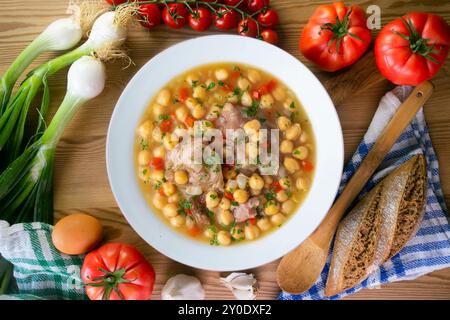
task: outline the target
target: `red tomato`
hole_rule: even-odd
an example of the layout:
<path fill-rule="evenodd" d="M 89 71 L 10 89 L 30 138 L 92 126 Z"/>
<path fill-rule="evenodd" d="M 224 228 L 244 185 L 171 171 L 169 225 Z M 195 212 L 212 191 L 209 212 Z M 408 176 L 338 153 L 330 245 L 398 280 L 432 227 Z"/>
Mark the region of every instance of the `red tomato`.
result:
<path fill-rule="evenodd" d="M 136 249 L 131 245 L 120 243 L 108 243 L 95 250 L 90 252 L 85 258 L 81 272 L 81 276 L 83 281 L 86 286 L 86 293 L 91 300 L 146 300 L 150 299 L 153 289 L 155 274 L 154 269 Z"/>
<path fill-rule="evenodd" d="M 320 68 L 326 71 L 335 71 L 351 65 L 357 61 L 364 53 L 368 48 L 372 39 L 370 31 L 366 25 L 366 16 L 363 10 L 358 6 L 354 5 L 350 8 L 345 6 L 340 2 L 336 2 L 332 4 L 319 6 L 304 28 L 300 38 L 299 45 L 300 50 L 306 58 L 312 61 Z"/>
<path fill-rule="evenodd" d="M 186 98 L 187 99 L 189 95 L 189 89 L 186 87 L 181 87 L 179 90 L 179 96 L 178 98 L 181 102 L 185 102 Z"/>
<path fill-rule="evenodd" d="M 164 168 L 164 159 L 163 159 L 159 157 L 155 157 L 152 159 L 151 166 L 156 170 L 163 170 Z"/>
<path fill-rule="evenodd" d="M 194 117 L 188 115 L 185 119 L 184 122 L 187 127 L 193 127 L 195 122 L 195 118 L 192 118 Z"/>
<path fill-rule="evenodd" d="M 234 198 L 234 197 L 232 193 L 225 191 L 224 194 L 224 196 L 230 200 L 232 200 L 233 202 Z"/>
<path fill-rule="evenodd" d="M 239 4 L 239 7 L 242 8 L 245 6 L 245 0 L 224 0 L 224 4 L 231 6 L 235 6 Z"/>
<path fill-rule="evenodd" d="M 148 28 L 152 28 L 158 26 L 161 22 L 161 11 L 158 5 L 156 4 L 145 4 L 140 6 L 139 10 L 140 18 L 140 22 L 144 27 Z"/>
<path fill-rule="evenodd" d="M 215 25 L 218 29 L 225 30 L 227 30 L 232 29 L 236 27 L 238 23 L 238 14 L 235 10 L 227 9 L 223 7 L 219 9 L 214 17 L 214 21 Z"/>
<path fill-rule="evenodd" d="M 194 237 L 198 236 L 201 232 L 201 231 L 198 227 L 194 225 L 193 227 L 192 225 L 192 227 L 188 229 L 188 232 L 190 236 Z"/>
<path fill-rule="evenodd" d="M 163 133 L 170 132 L 172 128 L 172 121 L 171 119 L 167 119 L 162 121 L 161 121 L 160 125 L 160 129 Z"/>
<path fill-rule="evenodd" d="M 247 2 L 247 6 L 251 12 L 256 12 L 270 5 L 270 1 L 268 0 L 248 0 Z"/>
<path fill-rule="evenodd" d="M 264 41 L 275 45 L 276 44 L 278 43 L 279 39 L 277 32 L 271 29 L 266 29 L 261 32 L 261 36 Z"/>
<path fill-rule="evenodd" d="M 281 191 L 282 190 L 284 189 L 282 188 L 280 183 L 277 181 L 276 181 L 272 183 L 271 187 L 274 191 L 275 192 L 277 193 Z"/>
<path fill-rule="evenodd" d="M 248 222 L 252 225 L 256 225 L 256 218 L 254 217 L 250 218 L 249 217 Z"/>
<path fill-rule="evenodd" d="M 238 33 L 243 36 L 254 37 L 256 37 L 258 28 L 256 22 L 251 19 L 247 18 L 243 18 L 239 23 L 238 28 Z"/>
<path fill-rule="evenodd" d="M 377 65 L 382 75 L 391 81 L 396 84 L 409 85 L 416 85 L 424 81 L 432 78 L 439 70 L 442 66 L 449 52 L 450 38 L 450 27 L 441 17 L 434 14 L 422 13 L 410 13 L 387 24 L 381 31 L 375 42 L 374 51 Z"/>
<path fill-rule="evenodd" d="M 261 95 L 259 91 L 256 90 L 252 92 L 252 96 L 254 99 L 259 100 L 261 97 Z"/>
<path fill-rule="evenodd" d="M 310 162 L 306 160 L 305 160 L 301 162 L 301 164 L 304 170 L 308 172 L 311 172 L 314 168 L 313 164 Z"/>
<path fill-rule="evenodd" d="M 203 7 L 199 7 L 198 9 L 194 9 L 193 12 L 189 14 L 189 24 L 192 29 L 198 31 L 204 31 L 208 29 L 211 25 L 213 20 L 212 12 L 208 9 Z"/>
<path fill-rule="evenodd" d="M 279 18 L 277 12 L 273 9 L 269 9 L 258 14 L 258 21 L 262 26 L 272 28 L 279 24 Z"/>
<path fill-rule="evenodd" d="M 119 5 L 127 2 L 127 0 L 106 0 L 106 2 L 112 5 Z"/>
<path fill-rule="evenodd" d="M 185 5 L 180 3 L 172 3 L 170 4 L 166 5 L 163 11 L 163 19 L 165 23 L 166 24 L 170 27 L 174 29 L 179 29 L 185 26 L 188 21 L 188 16 L 189 14 L 187 9 Z"/>

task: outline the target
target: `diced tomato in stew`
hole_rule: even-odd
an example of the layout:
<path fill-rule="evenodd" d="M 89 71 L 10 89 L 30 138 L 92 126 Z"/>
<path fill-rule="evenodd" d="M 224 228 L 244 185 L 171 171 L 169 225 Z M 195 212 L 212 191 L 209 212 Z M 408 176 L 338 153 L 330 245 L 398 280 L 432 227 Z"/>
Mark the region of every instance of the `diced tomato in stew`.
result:
<path fill-rule="evenodd" d="M 158 157 L 154 157 L 152 160 L 151 165 L 155 170 L 163 170 L 164 168 L 164 159 Z"/>

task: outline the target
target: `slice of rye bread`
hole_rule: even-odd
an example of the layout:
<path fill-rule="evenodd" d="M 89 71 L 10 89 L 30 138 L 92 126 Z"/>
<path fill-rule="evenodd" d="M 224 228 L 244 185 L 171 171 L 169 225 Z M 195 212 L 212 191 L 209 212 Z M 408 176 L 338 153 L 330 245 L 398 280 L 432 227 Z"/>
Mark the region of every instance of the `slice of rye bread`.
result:
<path fill-rule="evenodd" d="M 326 285 L 325 292 L 325 296 L 331 296 L 354 286 L 366 277 L 368 267 L 372 265 L 379 238 L 381 216 L 379 213 L 384 204 L 382 196 L 383 184 L 379 184 L 365 196 L 343 220 L 340 224 L 337 231 L 333 250 L 331 263 Z"/>
<path fill-rule="evenodd" d="M 327 296 L 333 295 L 352 287 L 362 281 L 385 261 L 401 250 L 417 229 L 421 220 L 425 201 L 426 183 L 425 158 L 421 155 L 417 155 L 406 162 L 373 188 L 340 223 L 336 236 L 330 269 L 325 290 Z"/>
<path fill-rule="evenodd" d="M 423 208 L 425 202 L 426 182 L 425 159 L 423 155 L 416 155 L 407 161 L 391 173 L 381 182 L 384 186 L 383 196 L 385 205 L 381 212 L 382 218 L 380 237 L 372 266 L 369 268 L 368 273 L 370 273 L 395 254 L 403 247 L 416 231 L 422 218 Z"/>

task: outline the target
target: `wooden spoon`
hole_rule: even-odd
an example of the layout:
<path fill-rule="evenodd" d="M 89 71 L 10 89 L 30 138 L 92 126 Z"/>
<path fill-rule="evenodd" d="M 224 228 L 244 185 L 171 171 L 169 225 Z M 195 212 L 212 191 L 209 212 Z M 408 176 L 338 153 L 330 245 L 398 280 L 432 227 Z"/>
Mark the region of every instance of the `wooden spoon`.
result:
<path fill-rule="evenodd" d="M 293 294 L 299 294 L 310 288 L 318 278 L 325 264 L 334 233 L 341 218 L 380 164 L 397 139 L 413 118 L 418 111 L 430 97 L 433 91 L 433 85 L 427 81 L 416 87 L 405 101 L 400 106 L 388 124 L 381 133 L 376 142 L 340 195 L 318 228 L 298 247 L 282 258 L 277 270 L 277 280 L 280 287 L 286 292 Z"/>

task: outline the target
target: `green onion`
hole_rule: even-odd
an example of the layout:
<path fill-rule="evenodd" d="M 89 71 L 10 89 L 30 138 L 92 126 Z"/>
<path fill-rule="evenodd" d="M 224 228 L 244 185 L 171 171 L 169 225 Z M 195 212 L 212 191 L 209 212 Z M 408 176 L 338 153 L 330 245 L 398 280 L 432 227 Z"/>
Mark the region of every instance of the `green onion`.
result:
<path fill-rule="evenodd" d="M 83 104 L 100 94 L 104 87 L 105 77 L 104 65 L 98 60 L 89 56 L 85 56 L 76 61 L 69 70 L 68 77 L 67 92 L 59 108 L 48 127 L 41 136 L 24 151 L 22 155 L 12 162 L 0 176 L 0 219 L 5 220 L 12 224 L 19 222 L 34 221 L 40 221 L 53 224 L 53 165 L 56 146 L 66 126 Z"/>
<path fill-rule="evenodd" d="M 48 111 L 50 96 L 48 84 L 48 77 L 68 66 L 81 57 L 100 52 L 104 54 L 115 53 L 116 48 L 120 46 L 124 41 L 126 37 L 127 31 L 126 25 L 116 24 L 115 16 L 115 12 L 108 12 L 103 14 L 95 21 L 88 39 L 84 44 L 70 52 L 47 62 L 32 71 L 24 81 L 8 105 L 5 111 L 0 118 L 0 151 L 6 149 L 5 155 L 2 157 L 4 163 L 0 165 L 6 166 L 18 157 L 24 147 L 23 143 L 25 123 L 29 108 L 33 100 L 37 94 L 41 86 L 43 86 L 43 96 L 39 112 L 40 116 L 38 123 L 36 134 L 31 141 L 36 141 L 45 129 L 45 121 Z"/>
<path fill-rule="evenodd" d="M 6 71 L 1 79 L 0 88 L 0 115 L 5 112 L 13 87 L 20 76 L 29 65 L 41 54 L 48 51 L 55 51 L 66 50 L 72 47 L 80 41 L 83 33 L 79 22 L 73 17 L 56 20 L 52 23 L 25 48 Z"/>

